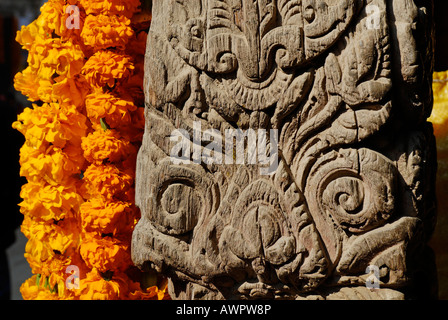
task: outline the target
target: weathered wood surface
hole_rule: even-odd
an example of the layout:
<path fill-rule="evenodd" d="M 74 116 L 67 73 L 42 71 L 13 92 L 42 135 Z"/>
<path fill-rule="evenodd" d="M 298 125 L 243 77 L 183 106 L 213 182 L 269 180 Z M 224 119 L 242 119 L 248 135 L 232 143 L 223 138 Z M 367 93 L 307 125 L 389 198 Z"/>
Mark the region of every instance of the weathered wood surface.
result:
<path fill-rule="evenodd" d="M 426 245 L 435 225 L 434 175 L 436 170 L 434 142 L 431 125 L 426 122 L 432 107 L 431 77 L 432 71 L 432 2 L 412 0 L 166 0 L 153 2 L 153 22 L 149 33 L 145 69 L 146 129 L 137 164 L 136 201 L 143 215 L 133 234 L 132 253 L 136 266 L 155 268 L 169 277 L 171 297 L 183 299 L 236 299 L 259 298 L 313 299 L 398 299 L 429 296 L 434 286 L 432 257 Z M 262 175 L 258 164 L 210 164 L 206 163 L 174 164 L 170 155 L 175 143 L 170 137 L 176 128 L 193 135 L 197 122 L 203 131 L 214 128 L 224 136 L 226 129 L 278 129 L 278 167 L 272 175 Z M 366 287 L 368 266 L 378 266 L 380 289 L 372 291 Z M 193 153 L 208 144 L 191 147 L 192 159 L 196 159 Z M 273 136 L 267 135 L 268 145 L 272 148 Z"/>

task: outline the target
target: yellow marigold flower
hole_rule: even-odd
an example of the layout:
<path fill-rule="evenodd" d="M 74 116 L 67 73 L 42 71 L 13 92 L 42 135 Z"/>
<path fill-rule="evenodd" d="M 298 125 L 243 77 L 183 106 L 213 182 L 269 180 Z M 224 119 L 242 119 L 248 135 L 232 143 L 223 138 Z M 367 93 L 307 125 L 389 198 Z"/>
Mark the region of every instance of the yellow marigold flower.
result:
<path fill-rule="evenodd" d="M 16 74 L 14 78 L 14 88 L 25 96 L 31 101 L 37 101 L 41 99 L 38 92 L 39 84 L 39 79 L 36 77 L 35 72 L 31 67 L 28 67 L 22 71 Z"/>
<path fill-rule="evenodd" d="M 37 93 L 40 101 L 42 101 L 46 103 L 49 103 L 54 102 L 52 93 L 54 81 L 52 80 L 42 79 L 38 78 L 38 82 Z"/>
<path fill-rule="evenodd" d="M 137 153 L 137 148 L 128 141 L 122 138 L 119 132 L 113 129 L 108 130 L 100 130 L 92 132 L 86 137 L 82 137 L 82 148 L 84 151 L 84 156 L 89 162 L 101 164 L 105 161 L 113 163 L 122 161 L 131 155 Z"/>
<path fill-rule="evenodd" d="M 24 300 L 58 300 L 58 294 L 53 293 L 48 289 L 42 285 L 38 285 L 37 283 L 41 276 L 39 275 L 34 275 L 24 282 L 20 287 L 20 291 Z"/>
<path fill-rule="evenodd" d="M 434 93 L 434 103 L 433 110 L 431 116 L 428 121 L 432 122 L 434 127 L 434 132 L 437 138 L 446 136 L 448 133 L 448 71 L 443 72 L 438 72 L 434 73 L 433 89 Z"/>
<path fill-rule="evenodd" d="M 52 79 L 56 82 L 60 82 L 67 77 L 73 78 L 77 74 L 79 74 L 84 64 L 84 54 L 80 46 L 69 41 L 64 41 L 60 38 L 49 38 L 35 43 L 30 50 L 28 58 L 28 64 L 35 70 L 37 70 L 37 76 L 41 79 L 49 80 Z"/>
<path fill-rule="evenodd" d="M 131 56 L 115 53 L 106 49 L 106 51 L 100 51 L 91 56 L 82 69 L 82 72 L 91 86 L 101 88 L 107 85 L 109 88 L 113 88 L 116 82 L 125 82 L 130 76 L 134 67 Z"/>
<path fill-rule="evenodd" d="M 115 198 L 116 199 L 126 199 L 126 195 L 132 187 L 134 182 L 133 175 L 135 174 L 129 170 L 119 170 L 115 165 L 109 164 L 92 164 L 85 170 L 83 180 L 85 181 L 86 189 L 92 197 L 100 196 L 109 199 Z"/>
<path fill-rule="evenodd" d="M 82 225 L 84 231 L 91 232 L 97 232 L 103 234 L 110 234 L 115 235 L 118 233 L 122 233 L 132 231 L 132 229 L 137 210 L 133 204 L 129 202 L 107 200 L 102 198 L 93 198 L 82 204 L 80 208 L 81 225 Z"/>
<path fill-rule="evenodd" d="M 36 274 L 24 282 L 20 288 L 20 291 L 24 300 L 62 300 L 60 299 L 69 300 L 74 300 L 78 297 L 76 297 L 77 290 L 67 290 L 65 287 L 65 283 L 63 277 L 51 275 L 52 276 L 47 277 L 40 274 Z M 58 279 L 57 280 L 56 284 L 54 279 Z"/>
<path fill-rule="evenodd" d="M 57 0 L 49 0 L 45 3 L 44 3 L 40 9 L 41 13 L 37 20 L 40 25 L 48 31 L 54 30 L 58 35 L 62 35 L 61 31 L 65 26 L 65 1 Z"/>
<path fill-rule="evenodd" d="M 92 47 L 98 50 L 110 48 L 115 48 L 124 49 L 129 40 L 129 38 L 133 36 L 134 32 L 130 25 L 130 19 L 124 16 L 108 15 L 101 14 L 99 15 L 90 15 L 86 17 L 83 29 L 81 33 L 81 37 L 85 45 Z"/>
<path fill-rule="evenodd" d="M 21 176 L 25 177 L 30 182 L 36 182 L 45 181 L 45 182 L 53 185 L 60 184 L 68 186 L 76 183 L 76 180 L 84 167 L 85 159 L 81 154 L 79 148 L 68 144 L 62 149 L 52 146 L 51 146 L 44 152 L 34 148 L 25 143 L 20 150 L 20 162 L 21 166 L 20 171 Z"/>
<path fill-rule="evenodd" d="M 58 295 L 58 299 L 75 299 L 78 294 L 77 290 L 71 290 L 66 287 L 66 279 L 70 276 L 67 272 L 67 267 L 72 266 L 76 266 L 79 272 L 76 276 L 81 277 L 85 272 L 85 265 L 80 256 L 77 252 L 69 256 L 65 256 L 61 254 L 57 254 L 43 264 L 39 275 L 38 282 L 39 288 L 47 288 L 49 291 Z"/>
<path fill-rule="evenodd" d="M 72 4 L 77 4 L 73 0 L 71 4 L 61 0 L 49 0 L 40 7 L 41 13 L 36 20 L 35 20 L 27 26 L 22 26 L 20 32 L 19 30 L 16 39 L 26 50 L 30 50 L 32 44 L 36 42 L 36 38 L 47 39 L 55 38 L 54 35 L 61 37 L 65 40 L 70 39 L 75 40 L 79 36 L 81 28 L 82 29 L 84 17 L 81 11 L 79 17 L 79 28 L 67 28 L 66 22 L 70 15 L 71 14 L 66 12 L 67 7 Z"/>
<path fill-rule="evenodd" d="M 107 125 L 111 128 L 117 128 L 127 124 L 131 124 L 131 113 L 137 109 L 133 101 L 114 96 L 113 94 L 107 93 L 95 92 L 88 95 L 85 102 L 86 106 L 87 115 L 95 126 L 98 126 L 94 129 L 99 129 L 99 124 L 101 119 L 105 119 Z"/>
<path fill-rule="evenodd" d="M 31 238 L 29 238 L 25 247 L 25 251 L 24 256 L 28 263 L 33 273 L 40 273 L 45 263 L 53 257 L 54 253 L 50 247 L 44 242 Z"/>
<path fill-rule="evenodd" d="M 159 289 L 156 285 L 143 289 L 141 288 L 140 283 L 135 282 L 131 282 L 129 286 L 129 291 L 128 299 L 131 300 L 169 300 L 170 298 L 167 291 L 168 285 L 167 281 L 164 282 Z"/>
<path fill-rule="evenodd" d="M 123 271 L 129 267 L 132 263 L 130 255 L 130 243 L 107 236 L 103 237 L 92 233 L 85 233 L 80 246 L 80 253 L 84 261 L 89 268 L 94 268 L 101 272 L 122 270 Z"/>
<path fill-rule="evenodd" d="M 58 101 L 57 92 L 53 92 L 53 85 L 66 81 L 67 78 L 74 79 L 79 74 L 84 63 L 84 54 L 81 47 L 71 41 L 64 41 L 60 38 L 46 38 L 36 37 L 31 44 L 28 43 L 30 35 L 25 37 L 25 33 L 23 32 L 18 34 L 17 38 L 27 38 L 19 40 L 25 43 L 29 51 L 28 58 L 28 66 L 22 73 L 18 73 L 15 78 L 15 86 L 16 90 L 20 91 L 32 101 L 40 100 L 48 103 Z"/>
<path fill-rule="evenodd" d="M 129 278 L 123 273 L 117 273 L 119 272 L 111 273 L 112 272 L 102 273 L 95 268 L 90 271 L 85 278 L 81 279 L 81 287 L 80 300 L 117 300 L 125 298 L 128 291 Z"/>
<path fill-rule="evenodd" d="M 77 220 L 73 218 L 69 218 L 56 222 L 51 223 L 40 221 L 33 219 L 29 216 L 25 216 L 21 229 L 23 233 L 28 239 L 25 249 L 25 256 L 34 274 L 46 272 L 48 276 L 49 271 L 48 266 L 54 258 L 62 255 L 68 259 L 74 259 L 79 243 L 79 233 Z M 71 261 L 77 261 L 76 259 Z"/>
<path fill-rule="evenodd" d="M 46 103 L 39 107 L 35 105 L 33 109 L 27 107 L 18 117 L 18 121 L 13 123 L 13 127 L 22 133 L 25 137 L 28 144 L 38 149 L 42 148 L 46 149 L 49 142 L 57 148 L 64 148 L 68 140 L 74 145 L 81 145 L 81 137 L 85 135 L 87 130 L 86 117 L 81 113 L 76 110 L 76 106 L 67 105 L 63 106 L 56 103 Z"/>
<path fill-rule="evenodd" d="M 22 26 L 21 28 L 22 29 L 17 32 L 15 40 L 20 44 L 22 45 L 22 49 L 28 50 L 29 51 L 36 40 L 36 38 L 40 36 L 39 33 L 39 25 L 37 24 L 37 20 L 34 20 L 33 22 L 26 26 Z M 47 37 L 49 38 L 50 36 L 48 33 Z"/>
<path fill-rule="evenodd" d="M 45 3 L 44 3 L 40 9 L 41 13 L 39 17 L 35 20 L 38 26 L 41 33 L 52 34 L 53 32 L 59 36 L 63 35 L 67 29 L 66 26 L 66 20 L 67 16 L 65 13 L 65 7 L 66 9 L 65 1 L 55 0 L 49 0 Z"/>
<path fill-rule="evenodd" d="M 166 299 L 165 296 L 165 292 L 164 290 L 160 290 L 155 286 L 151 287 L 146 289 L 147 290 L 137 289 L 129 293 L 128 298 L 130 300 L 162 300 Z"/>
<path fill-rule="evenodd" d="M 61 104 L 66 105 L 73 105 L 80 109 L 84 107 L 85 101 L 87 95 L 90 91 L 90 87 L 83 76 L 75 75 L 74 78 L 66 78 L 59 82 L 52 85 L 52 95 L 51 97 L 52 101 L 57 101 Z"/>
<path fill-rule="evenodd" d="M 448 71 L 438 72 L 434 73 L 433 89 L 434 91 L 434 104 L 432 114 L 428 121 L 433 122 L 434 132 L 437 142 L 438 168 L 437 175 L 438 207 L 442 210 L 448 209 L 448 200 L 446 196 L 446 192 L 448 185 Z"/>
<path fill-rule="evenodd" d="M 140 0 L 80 0 L 79 3 L 84 7 L 87 14 L 106 14 L 111 15 L 116 14 L 125 16 L 129 18 L 135 13 L 139 11 L 140 4 Z"/>
<path fill-rule="evenodd" d="M 40 275 L 41 275 L 41 279 L 39 285 L 47 288 L 58 296 L 58 299 L 71 300 L 77 299 L 79 295 L 79 287 L 76 289 L 67 288 L 66 281 L 70 275 L 67 271 L 67 267 L 72 266 L 77 266 L 79 273 L 76 275 L 79 277 L 77 281 L 87 272 L 85 265 L 78 252 L 68 257 L 66 257 L 60 254 L 56 255 L 50 262 L 45 263 L 45 267 Z M 78 286 L 79 282 L 77 282 Z"/>
<path fill-rule="evenodd" d="M 43 301 L 52 300 L 59 300 L 58 297 L 58 295 L 45 288 L 39 290 L 37 296 L 34 300 L 45 300 Z"/>
<path fill-rule="evenodd" d="M 33 275 L 33 276 L 25 281 L 20 287 L 20 291 L 23 299 L 26 300 L 35 300 L 38 294 L 39 289 L 36 283 L 36 281 L 37 275 Z"/>
<path fill-rule="evenodd" d="M 22 213 L 46 221 L 61 220 L 72 216 L 78 211 L 80 206 L 83 201 L 82 197 L 78 194 L 75 187 L 66 187 L 62 185 L 44 185 L 37 183 L 29 182 L 23 186 L 20 195 L 24 199 L 19 205 Z"/>

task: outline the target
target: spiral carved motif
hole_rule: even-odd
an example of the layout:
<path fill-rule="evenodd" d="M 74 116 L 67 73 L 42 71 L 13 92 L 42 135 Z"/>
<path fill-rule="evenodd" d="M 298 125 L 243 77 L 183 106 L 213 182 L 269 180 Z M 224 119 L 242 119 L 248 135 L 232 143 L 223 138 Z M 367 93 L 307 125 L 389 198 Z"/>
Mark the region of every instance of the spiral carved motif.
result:
<path fill-rule="evenodd" d="M 214 200 L 217 196 L 215 187 L 211 181 L 204 176 L 204 173 L 199 166 L 184 167 L 173 165 L 167 162 L 157 170 L 152 171 L 150 176 L 152 196 L 147 198 L 150 203 L 149 217 L 155 221 L 155 227 L 166 234 L 177 235 L 181 235 L 193 230 L 201 218 L 206 216 L 211 213 L 214 207 Z"/>
<path fill-rule="evenodd" d="M 344 232 L 355 234 L 366 232 L 385 223 L 393 213 L 395 201 L 394 193 L 397 173 L 396 168 L 390 160 L 373 150 L 363 148 L 361 149 L 342 149 L 338 151 L 332 151 L 320 158 L 315 164 L 310 172 L 305 194 L 307 198 L 310 211 L 316 223 L 317 228 L 327 246 L 331 258 L 334 262 L 339 257 L 341 248 L 340 243 Z"/>
<path fill-rule="evenodd" d="M 359 233 L 367 231 L 385 222 L 392 215 L 394 208 L 394 198 L 396 174 L 396 168 L 390 160 L 380 154 L 368 149 L 350 149 L 346 150 L 334 151 L 321 158 L 315 165 L 310 174 L 309 184 L 313 190 L 308 191 L 309 199 L 314 195 L 315 199 L 315 204 L 319 206 L 319 212 L 328 216 L 341 228 L 353 233 Z"/>

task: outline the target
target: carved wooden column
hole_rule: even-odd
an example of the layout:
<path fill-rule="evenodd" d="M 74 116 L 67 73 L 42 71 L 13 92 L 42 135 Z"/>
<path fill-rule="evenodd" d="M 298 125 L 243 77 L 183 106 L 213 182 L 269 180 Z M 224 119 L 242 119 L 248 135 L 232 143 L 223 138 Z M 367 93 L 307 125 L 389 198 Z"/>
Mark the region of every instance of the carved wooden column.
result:
<path fill-rule="evenodd" d="M 427 297 L 433 288 L 434 259 L 425 245 L 435 225 L 434 181 L 436 166 L 432 127 L 426 120 L 432 108 L 432 1 L 416 0 L 165 0 L 153 2 L 153 22 L 149 33 L 145 68 L 146 130 L 138 158 L 136 200 L 143 215 L 133 234 L 132 253 L 134 263 L 142 268 L 152 267 L 169 277 L 171 298 L 192 299 L 238 299 L 257 298 L 308 299 L 397 299 Z M 227 132 L 238 132 L 231 140 L 233 148 L 225 150 Z M 246 139 L 242 154 L 232 142 L 242 137 Z M 268 163 L 259 160 L 269 153 L 277 159 Z M 192 141 L 182 145 L 183 158 L 179 158 L 179 140 Z M 267 154 L 253 152 L 265 143 Z M 259 139 L 250 140 L 252 132 Z"/>

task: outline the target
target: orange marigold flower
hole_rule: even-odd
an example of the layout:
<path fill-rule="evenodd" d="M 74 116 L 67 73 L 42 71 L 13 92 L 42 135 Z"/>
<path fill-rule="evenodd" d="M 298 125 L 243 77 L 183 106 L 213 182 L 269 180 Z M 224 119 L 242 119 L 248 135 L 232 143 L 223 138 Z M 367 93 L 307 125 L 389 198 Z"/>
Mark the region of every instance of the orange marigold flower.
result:
<path fill-rule="evenodd" d="M 131 122 L 123 125 L 119 127 L 120 133 L 126 140 L 134 143 L 141 143 L 143 137 L 145 125 L 145 115 L 144 117 L 145 108 L 139 106 L 131 115 Z"/>
<path fill-rule="evenodd" d="M 110 89 L 114 87 L 116 81 L 124 82 L 128 79 L 134 69 L 131 56 L 115 53 L 109 50 L 104 51 L 100 51 L 91 56 L 82 69 L 82 72 L 91 86 L 101 88 L 107 85 Z"/>
<path fill-rule="evenodd" d="M 145 31 L 140 31 L 131 38 L 130 37 L 128 45 L 126 48 L 126 53 L 132 56 L 133 57 L 139 57 L 143 63 L 144 59 L 144 56 L 146 52 L 147 39 L 148 33 Z"/>
<path fill-rule="evenodd" d="M 93 198 L 81 205 L 80 210 L 81 223 L 84 230 L 88 232 L 97 232 L 103 234 L 110 234 L 115 235 L 119 233 L 132 231 L 132 228 L 134 224 L 134 219 L 136 216 L 136 209 L 133 203 L 120 201 L 113 201 L 100 198 Z"/>
<path fill-rule="evenodd" d="M 100 130 L 92 132 L 86 137 L 82 137 L 82 148 L 84 151 L 84 157 L 91 163 L 100 163 L 107 161 L 112 163 L 121 161 L 133 154 L 137 152 L 137 148 L 128 141 L 122 138 L 118 131 L 111 129 L 109 130 Z"/>
<path fill-rule="evenodd" d="M 127 81 L 122 83 L 115 89 L 115 93 L 120 95 L 122 97 L 128 97 L 133 100 L 136 105 L 140 107 L 144 107 L 144 103 L 145 99 L 143 89 L 144 70 L 144 66 L 143 61 L 139 63 L 135 64 L 135 68 L 132 74 Z"/>
<path fill-rule="evenodd" d="M 127 124 L 131 124 L 131 112 L 135 111 L 137 108 L 132 100 L 117 97 L 109 93 L 94 92 L 94 93 L 88 95 L 85 100 L 87 115 L 96 127 L 95 129 L 99 129 L 99 124 L 101 119 L 105 119 L 107 125 L 111 128 L 117 128 Z"/>
<path fill-rule="evenodd" d="M 129 278 L 123 273 L 115 272 L 114 273 L 110 272 L 102 273 L 95 268 L 90 271 L 85 278 L 81 279 L 81 287 L 80 300 L 117 300 L 125 298 L 128 291 Z"/>
<path fill-rule="evenodd" d="M 106 14 L 110 15 L 117 14 L 125 16 L 129 18 L 135 13 L 139 11 L 140 4 L 140 0 L 80 0 L 79 3 L 84 7 L 87 14 Z"/>
<path fill-rule="evenodd" d="M 80 253 L 87 266 L 90 268 L 95 268 L 102 272 L 124 270 L 129 267 L 132 263 L 130 255 L 130 243 L 107 236 L 103 237 L 92 233 L 85 233 L 80 246 Z"/>
<path fill-rule="evenodd" d="M 99 14 L 101 15 L 90 15 L 86 17 L 83 29 L 81 33 L 81 37 L 85 45 L 92 47 L 98 50 L 110 48 L 117 48 L 124 49 L 129 40 L 129 38 L 133 36 L 134 32 L 130 25 L 130 19 L 124 16 L 110 15 Z"/>
<path fill-rule="evenodd" d="M 84 173 L 84 179 L 87 191 L 92 197 L 98 196 L 107 198 L 108 199 L 126 199 L 127 194 L 133 186 L 134 180 L 134 172 L 130 170 L 119 170 L 115 165 L 109 164 L 91 164 Z"/>

